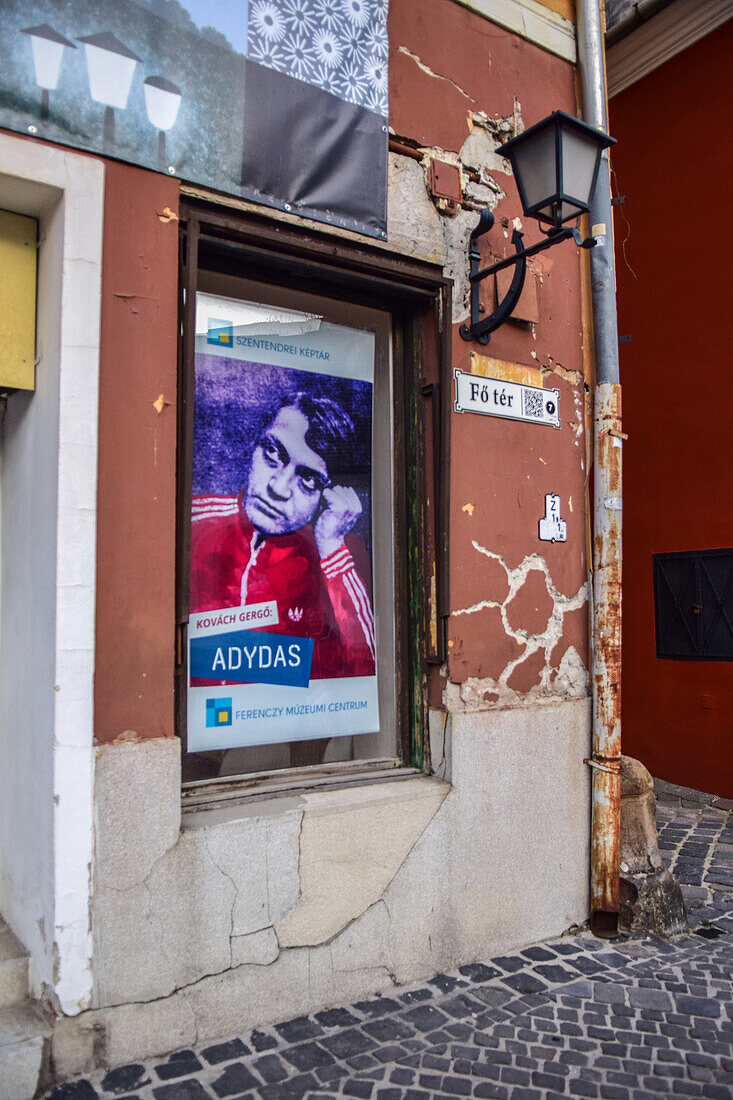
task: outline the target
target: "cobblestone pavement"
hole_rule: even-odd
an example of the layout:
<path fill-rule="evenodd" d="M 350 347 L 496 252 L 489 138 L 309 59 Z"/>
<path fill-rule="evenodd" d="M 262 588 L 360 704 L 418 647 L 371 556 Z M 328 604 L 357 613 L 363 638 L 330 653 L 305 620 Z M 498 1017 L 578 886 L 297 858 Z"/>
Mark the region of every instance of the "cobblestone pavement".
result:
<path fill-rule="evenodd" d="M 660 852 L 666 865 L 671 869 L 681 886 L 690 919 L 694 917 L 696 911 L 712 902 L 718 894 L 733 893 L 733 837 L 730 830 L 730 813 L 733 809 L 733 801 L 717 799 L 709 795 L 657 781 L 657 820 Z"/>
<path fill-rule="evenodd" d="M 48 1100 L 236 1100 L 302 1100 L 350 1097 L 378 1100 L 456 1100 L 463 1097 L 550 1100 L 559 1097 L 598 1097 L 604 1100 L 674 1097 L 733 1099 L 733 804 L 665 785 L 659 795 L 658 817 L 662 855 L 684 887 L 692 931 L 668 942 L 656 937 L 601 941 L 586 931 L 466 966 L 418 985 L 396 987 L 386 995 L 263 1028 L 204 1047 L 95 1074 L 53 1089 Z"/>

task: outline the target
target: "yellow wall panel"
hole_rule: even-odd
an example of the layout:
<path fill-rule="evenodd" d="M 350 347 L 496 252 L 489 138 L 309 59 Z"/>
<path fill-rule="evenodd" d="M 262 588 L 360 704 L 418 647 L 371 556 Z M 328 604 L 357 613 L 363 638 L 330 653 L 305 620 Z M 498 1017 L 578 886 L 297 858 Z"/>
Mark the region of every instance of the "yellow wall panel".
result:
<path fill-rule="evenodd" d="M 0 389 L 33 390 L 35 383 L 36 253 L 37 237 L 37 221 L 32 218 L 0 210 Z"/>
<path fill-rule="evenodd" d="M 537 0 L 541 5 L 548 8 L 567 19 L 573 22 L 575 21 L 575 0 Z"/>

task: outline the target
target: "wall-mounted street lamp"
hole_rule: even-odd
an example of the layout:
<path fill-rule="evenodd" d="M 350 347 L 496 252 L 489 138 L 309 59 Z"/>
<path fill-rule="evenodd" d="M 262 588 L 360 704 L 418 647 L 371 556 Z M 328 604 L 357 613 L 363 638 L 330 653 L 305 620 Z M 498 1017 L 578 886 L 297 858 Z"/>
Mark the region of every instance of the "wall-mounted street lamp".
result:
<path fill-rule="evenodd" d="M 166 172 L 167 164 L 165 133 L 175 124 L 182 96 L 181 90 L 172 82 L 163 77 L 157 76 L 150 76 L 144 82 L 144 95 L 146 109 L 149 121 L 158 131 L 158 169 Z"/>
<path fill-rule="evenodd" d="M 49 91 L 57 89 L 63 55 L 65 48 L 77 49 L 74 44 L 47 24 L 24 28 L 22 32 L 30 36 L 36 83 L 41 89 L 40 120 L 45 121 L 49 116 Z"/>
<path fill-rule="evenodd" d="M 91 99 L 105 105 L 104 142 L 105 152 L 114 152 L 115 130 L 114 108 L 122 109 L 126 107 L 135 66 L 141 60 L 118 40 L 114 34 L 107 32 L 84 37 L 79 39 L 85 46 L 86 57 Z"/>
<path fill-rule="evenodd" d="M 460 332 L 462 338 L 488 344 L 491 333 L 509 318 L 517 305 L 525 280 L 527 258 L 565 240 L 573 239 L 580 248 L 592 248 L 596 243 L 593 237 L 582 240 L 579 229 L 563 225 L 589 209 L 603 150 L 615 143 L 615 139 L 562 111 L 554 111 L 551 115 L 498 148 L 497 152 L 511 161 L 525 216 L 536 218 L 541 226 L 546 225 L 546 239 L 527 248 L 522 247 L 523 234 L 515 229 L 512 238 L 515 254 L 483 270 L 479 270 L 480 258 L 478 239 L 492 228 L 495 219 L 491 210 L 484 209 L 469 241 L 470 279 L 470 324 L 461 325 Z M 481 281 L 501 270 L 514 265 L 515 269 L 509 289 L 495 311 L 488 317 L 480 318 L 479 289 Z"/>

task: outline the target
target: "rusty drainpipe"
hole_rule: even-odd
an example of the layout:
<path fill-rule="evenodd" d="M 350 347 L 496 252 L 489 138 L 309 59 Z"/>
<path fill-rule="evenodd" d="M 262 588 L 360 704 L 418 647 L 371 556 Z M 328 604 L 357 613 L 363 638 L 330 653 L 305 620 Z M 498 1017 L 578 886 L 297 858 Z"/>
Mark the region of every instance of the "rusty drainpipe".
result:
<path fill-rule="evenodd" d="M 587 762 L 592 768 L 591 902 L 591 930 L 599 936 L 613 936 L 617 932 L 619 893 L 620 786 L 621 748 L 621 604 L 622 434 L 609 153 L 604 151 L 590 214 L 591 234 L 597 238 L 597 246 L 590 251 L 592 301 L 596 366 L 594 402 L 593 626 L 592 635 L 592 756 Z M 604 49 L 604 26 L 599 0 L 579 0 L 577 7 L 577 40 L 585 122 L 601 130 L 608 131 Z"/>

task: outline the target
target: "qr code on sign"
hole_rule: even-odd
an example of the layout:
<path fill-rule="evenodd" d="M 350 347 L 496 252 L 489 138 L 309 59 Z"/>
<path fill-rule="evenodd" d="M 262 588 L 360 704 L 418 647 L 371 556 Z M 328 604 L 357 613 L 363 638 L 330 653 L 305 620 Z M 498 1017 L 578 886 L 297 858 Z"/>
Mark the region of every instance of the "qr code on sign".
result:
<path fill-rule="evenodd" d="M 523 390 L 523 411 L 524 415 L 533 417 L 542 418 L 544 413 L 544 403 L 542 394 L 532 390 Z"/>

